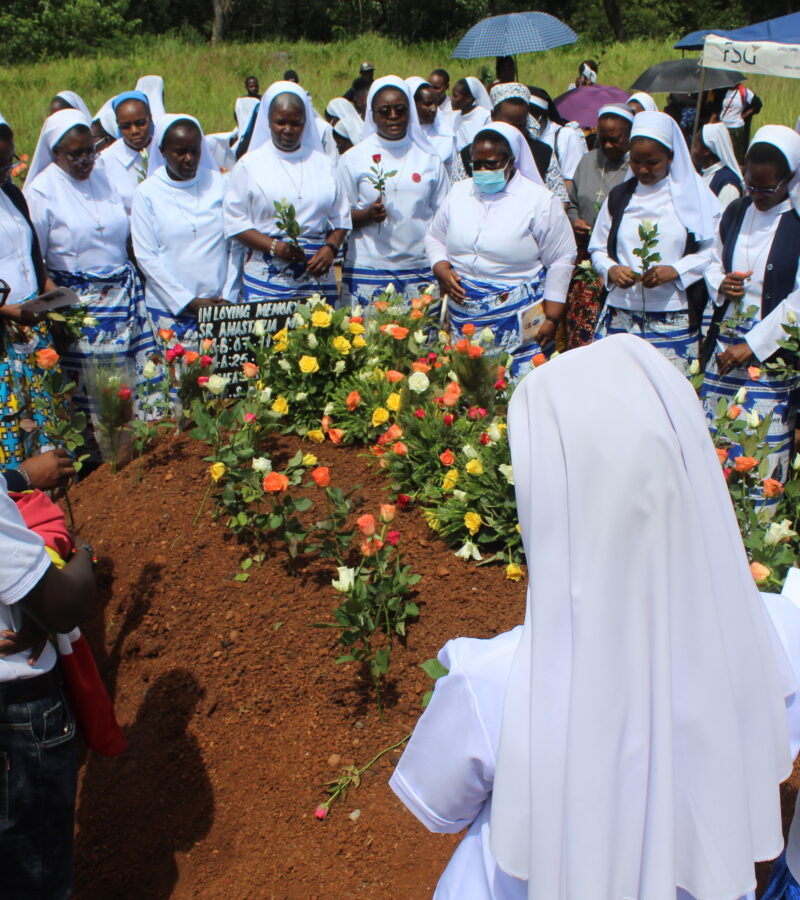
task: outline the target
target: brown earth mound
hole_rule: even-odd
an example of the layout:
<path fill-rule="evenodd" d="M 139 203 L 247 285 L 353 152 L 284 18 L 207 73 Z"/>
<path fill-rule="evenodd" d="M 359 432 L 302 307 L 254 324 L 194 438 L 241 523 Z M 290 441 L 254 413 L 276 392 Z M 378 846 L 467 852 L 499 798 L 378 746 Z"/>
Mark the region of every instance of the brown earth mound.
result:
<path fill-rule="evenodd" d="M 416 598 L 422 614 L 393 652 L 387 708 L 382 722 L 357 666 L 336 664 L 336 631 L 312 627 L 315 622 L 330 621 L 337 596 L 329 584 L 336 571 L 322 560 L 304 564 L 296 576 L 287 573 L 285 553 L 277 545 L 245 584 L 233 580 L 246 553 L 224 526 L 213 521 L 209 503 L 195 526 L 193 520 L 209 481 L 204 447 L 183 435 L 166 439 L 145 459 L 140 483 L 135 462 L 113 477 L 104 466 L 72 492 L 78 533 L 92 542 L 100 558 L 96 605 L 85 627 L 131 746 L 127 753 L 113 760 L 86 753 L 81 773 L 77 819 L 77 899 L 216 898 L 416 900 L 430 896 L 458 838 L 429 835 L 397 801 L 386 784 L 399 752 L 385 755 L 323 822 L 314 819 L 314 809 L 325 796 L 322 787 L 348 764 L 361 765 L 412 730 L 431 682 L 418 665 L 459 634 L 487 638 L 522 621 L 525 585 L 506 580 L 501 566 L 478 567 L 461 561 L 431 533 L 417 509 L 402 511 L 397 518 L 406 560 L 422 576 Z M 331 470 L 333 484 L 357 486 L 353 513 L 374 512 L 387 497 L 386 480 L 360 451 L 326 444 L 312 449 Z M 268 449 L 280 465 L 301 446 L 294 438 L 276 438 Z M 783 788 L 787 825 L 794 807 L 794 788 Z"/>

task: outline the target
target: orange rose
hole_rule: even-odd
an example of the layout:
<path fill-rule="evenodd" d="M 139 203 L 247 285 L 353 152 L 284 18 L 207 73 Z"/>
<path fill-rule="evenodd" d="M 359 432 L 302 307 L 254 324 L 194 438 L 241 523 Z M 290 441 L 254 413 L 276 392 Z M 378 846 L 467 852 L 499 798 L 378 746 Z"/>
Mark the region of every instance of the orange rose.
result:
<path fill-rule="evenodd" d="M 199 359 L 199 354 L 194 351 L 186 351 L 184 355 L 184 363 L 187 365 L 191 365 Z"/>
<path fill-rule="evenodd" d="M 381 312 L 385 312 L 389 307 L 388 302 L 384 301 L 376 301 L 373 305 L 377 310 Z"/>
<path fill-rule="evenodd" d="M 483 348 L 479 345 L 474 345 L 470 344 L 468 353 L 471 359 L 475 359 L 481 357 L 483 353 Z"/>
<path fill-rule="evenodd" d="M 419 360 L 412 363 L 411 368 L 413 372 L 421 372 L 426 374 L 431 371 L 431 366 L 423 361 Z"/>
<path fill-rule="evenodd" d="M 547 361 L 544 353 L 539 353 L 535 354 L 532 358 L 532 363 L 535 368 L 543 364 Z"/>
<path fill-rule="evenodd" d="M 259 369 L 257 365 L 251 362 L 245 362 L 243 365 L 243 373 L 246 378 L 251 379 L 257 377 L 259 373 Z"/>
<path fill-rule="evenodd" d="M 468 339 L 464 338 L 458 340 L 454 346 L 454 350 L 459 353 L 465 354 L 469 352 L 470 343 Z"/>
<path fill-rule="evenodd" d="M 727 461 L 728 455 L 728 450 L 723 448 L 716 448 L 716 451 L 720 464 L 724 465 Z"/>
<path fill-rule="evenodd" d="M 349 411 L 353 411 L 361 404 L 362 400 L 360 393 L 356 390 L 352 390 L 348 395 L 346 399 L 346 405 Z"/>
<path fill-rule="evenodd" d="M 476 328 L 473 323 L 467 323 L 462 327 L 462 332 L 467 338 L 471 338 L 475 334 Z"/>
<path fill-rule="evenodd" d="M 331 426 L 333 422 L 330 416 L 324 415 L 321 420 L 321 427 L 323 431 L 327 433 Z"/>
<path fill-rule="evenodd" d="M 746 472 L 751 470 L 760 464 L 756 458 L 744 456 L 739 456 L 734 461 L 734 467 L 737 472 Z"/>
<path fill-rule="evenodd" d="M 747 369 L 748 375 L 750 379 L 756 381 L 760 379 L 761 373 L 761 369 L 756 366 L 749 366 Z"/>
<path fill-rule="evenodd" d="M 362 535 L 369 537 L 375 534 L 376 528 L 376 520 L 372 514 L 365 514 L 357 519 L 357 526 Z"/>
<path fill-rule="evenodd" d="M 409 329 L 398 325 L 394 325 L 390 333 L 392 337 L 397 340 L 401 340 L 407 337 L 409 333 Z"/>
<path fill-rule="evenodd" d="M 347 320 L 352 324 L 363 324 L 363 316 L 350 316 Z"/>
<path fill-rule="evenodd" d="M 439 459 L 444 466 L 448 467 L 452 466 L 455 460 L 454 454 L 450 448 L 439 454 Z"/>
<path fill-rule="evenodd" d="M 784 486 L 777 480 L 772 478 L 768 478 L 763 481 L 763 486 L 764 496 L 770 499 L 777 498 L 784 490 Z"/>
<path fill-rule="evenodd" d="M 387 523 L 392 522 L 396 514 L 396 506 L 393 504 L 380 504 L 380 515 L 382 522 Z"/>
<path fill-rule="evenodd" d="M 750 566 L 750 570 L 753 578 L 756 583 L 760 583 L 766 581 L 771 574 L 771 570 L 762 564 L 757 562 L 752 562 Z"/>
<path fill-rule="evenodd" d="M 403 431 L 401 427 L 395 423 L 389 427 L 383 436 L 383 443 L 384 443 L 398 439 L 403 436 Z"/>
<path fill-rule="evenodd" d="M 400 441 L 398 441 L 393 445 L 392 449 L 395 454 L 402 456 L 408 455 L 408 450 L 407 445 Z"/>
<path fill-rule="evenodd" d="M 175 332 L 170 329 L 160 328 L 158 331 L 158 337 L 166 343 L 175 337 Z"/>
<path fill-rule="evenodd" d="M 60 357 L 58 353 L 52 348 L 47 347 L 36 351 L 36 358 L 37 366 L 46 370 L 50 370 L 58 364 Z"/>
<path fill-rule="evenodd" d="M 455 382 L 451 382 L 446 389 L 441 399 L 443 406 L 451 408 L 456 406 L 461 396 L 461 390 L 459 385 Z"/>
<path fill-rule="evenodd" d="M 337 428 L 328 428 L 327 434 L 332 443 L 336 444 L 340 444 L 344 437 L 344 430 Z"/>
<path fill-rule="evenodd" d="M 370 557 L 375 555 L 383 546 L 383 541 L 376 537 L 370 540 L 366 538 L 362 543 L 362 548 L 361 546 L 362 554 L 366 557 Z"/>
<path fill-rule="evenodd" d="M 727 412 L 727 416 L 730 420 L 734 420 L 740 415 L 742 411 L 741 407 L 736 405 L 732 405 Z"/>
<path fill-rule="evenodd" d="M 266 492 L 272 492 L 276 493 L 286 491 L 289 485 L 288 477 L 284 474 L 273 471 L 267 474 L 263 481 L 263 490 Z"/>
<path fill-rule="evenodd" d="M 202 348 L 205 352 L 209 352 L 213 347 L 214 341 L 210 338 L 205 338 L 202 342 Z"/>
<path fill-rule="evenodd" d="M 327 487 L 330 483 L 330 477 L 329 468 L 324 466 L 320 466 L 311 471 L 311 477 L 318 487 Z"/>
<path fill-rule="evenodd" d="M 424 314 L 421 310 L 417 309 L 412 309 L 409 315 L 411 319 L 416 320 L 422 318 Z"/>
<path fill-rule="evenodd" d="M 417 297 L 411 300 L 411 305 L 412 309 L 416 311 L 424 309 L 425 304 L 422 298 Z"/>
<path fill-rule="evenodd" d="M 403 373 L 396 370 L 387 370 L 386 377 L 389 382 L 393 384 L 403 379 L 404 377 Z"/>

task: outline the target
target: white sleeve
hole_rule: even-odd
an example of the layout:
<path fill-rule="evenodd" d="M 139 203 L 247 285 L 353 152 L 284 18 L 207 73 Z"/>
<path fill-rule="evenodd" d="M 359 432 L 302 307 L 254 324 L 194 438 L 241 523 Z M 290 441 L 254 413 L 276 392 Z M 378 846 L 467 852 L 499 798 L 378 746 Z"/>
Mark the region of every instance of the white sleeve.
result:
<path fill-rule="evenodd" d="M 555 141 L 558 147 L 558 156 L 564 180 L 572 180 L 578 164 L 588 150 L 584 138 L 569 126 L 562 126 L 557 133 Z"/>
<path fill-rule="evenodd" d="M 390 787 L 407 808 L 431 831 L 438 833 L 457 833 L 472 823 L 491 792 L 494 772 L 494 752 L 483 724 L 479 716 L 475 697 L 468 678 L 456 659 L 448 657 L 446 644 L 439 656 L 444 665 L 450 665 L 450 673 L 437 681 L 431 702 L 416 725 L 414 732 L 389 782 Z"/>
<path fill-rule="evenodd" d="M 702 280 L 713 259 L 714 245 L 714 239 L 710 238 L 699 243 L 697 252 L 683 256 L 672 265 L 678 274 L 677 284 L 684 290 L 698 281 Z"/>
<path fill-rule="evenodd" d="M 230 175 L 223 203 L 223 224 L 226 238 L 231 238 L 250 229 L 256 228 L 252 215 L 252 205 L 250 187 L 250 174 L 246 166 L 237 163 L 233 169 Z"/>
<path fill-rule="evenodd" d="M 352 230 L 352 223 L 351 204 L 339 173 L 340 167 L 332 165 L 331 172 L 331 177 L 334 181 L 335 185 L 335 197 L 329 219 L 332 229 L 341 229 Z"/>
<path fill-rule="evenodd" d="M 46 573 L 51 563 L 42 538 L 27 527 L 15 503 L 8 495 L 5 479 L 0 474 L 0 557 L 3 561 L 0 571 L 0 603 L 11 605 L 21 600 L 30 592 Z"/>
<path fill-rule="evenodd" d="M 740 192 L 733 184 L 725 184 L 722 188 L 717 196 L 722 211 L 724 212 L 728 205 L 742 196 Z"/>
<path fill-rule="evenodd" d="M 577 254 L 574 233 L 562 204 L 551 193 L 548 197 L 548 206 L 545 214 L 533 219 L 531 231 L 538 244 L 540 259 L 546 270 L 543 300 L 565 303 L 566 300 Z"/>
<path fill-rule="evenodd" d="M 133 195 L 131 218 L 131 232 L 134 251 L 137 263 L 145 274 L 147 292 L 151 293 L 163 308 L 174 315 L 179 315 L 194 298 L 193 292 L 187 289 L 175 276 L 172 268 L 164 259 L 161 252 L 162 242 L 159 242 L 154 212 L 150 201 L 138 188 Z"/>
<path fill-rule="evenodd" d="M 608 206 L 608 198 L 606 198 L 596 220 L 591 236 L 588 248 L 591 257 L 592 265 L 606 286 L 608 286 L 608 273 L 610 268 L 618 263 L 609 256 L 607 250 L 608 239 L 611 227 L 611 216 Z"/>
<path fill-rule="evenodd" d="M 788 323 L 787 314 L 791 310 L 800 322 L 800 287 L 796 279 L 794 292 L 790 294 L 765 318 L 753 326 L 748 333 L 745 340 L 759 361 L 764 361 L 779 349 L 778 342 L 786 338 L 786 333 L 781 326 Z"/>
<path fill-rule="evenodd" d="M 39 242 L 42 257 L 46 264 L 47 255 L 49 244 L 50 216 L 49 211 L 50 205 L 42 195 L 37 190 L 31 189 L 25 197 L 28 207 L 30 217 L 36 231 Z"/>
<path fill-rule="evenodd" d="M 433 194 L 431 204 L 434 212 L 440 209 L 444 203 L 448 195 L 450 187 L 450 181 L 445 167 L 440 159 L 438 169 L 437 178 L 433 190 Z"/>
<path fill-rule="evenodd" d="M 238 302 L 241 296 L 242 290 L 243 269 L 246 247 L 238 241 L 229 238 L 227 242 L 228 250 L 226 277 L 222 292 L 222 298 L 233 302 Z"/>
<path fill-rule="evenodd" d="M 448 261 L 448 256 L 446 243 L 449 224 L 449 203 L 446 198 L 436 212 L 424 238 L 425 249 L 431 268 L 439 262 Z"/>
<path fill-rule="evenodd" d="M 351 208 L 359 208 L 359 197 L 358 186 L 351 170 L 347 156 L 352 151 L 347 151 L 342 158 L 340 164 L 337 168 L 337 173 L 345 196 Z"/>
<path fill-rule="evenodd" d="M 710 298 L 714 305 L 718 306 L 725 302 L 726 298 L 720 292 L 720 288 L 726 274 L 724 270 L 722 259 L 723 247 L 722 239 L 718 229 L 714 241 L 714 245 L 712 251 L 711 261 L 704 274 L 705 279 Z"/>

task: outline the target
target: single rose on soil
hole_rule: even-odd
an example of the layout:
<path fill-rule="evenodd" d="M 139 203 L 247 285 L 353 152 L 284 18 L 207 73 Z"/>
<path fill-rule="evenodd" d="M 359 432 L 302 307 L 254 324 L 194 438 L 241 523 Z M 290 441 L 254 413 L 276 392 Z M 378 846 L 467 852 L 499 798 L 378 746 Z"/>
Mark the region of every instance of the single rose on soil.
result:
<path fill-rule="evenodd" d="M 325 466 L 319 466 L 311 472 L 311 477 L 318 487 L 327 487 L 330 483 L 330 477 L 329 468 Z"/>
<path fill-rule="evenodd" d="M 344 437 L 344 430 L 337 428 L 329 428 L 327 432 L 328 437 L 332 443 L 336 444 L 340 444 Z"/>
<path fill-rule="evenodd" d="M 215 461 L 209 468 L 209 472 L 210 476 L 215 483 L 219 481 L 225 474 L 227 470 L 225 464 L 220 461 Z"/>
<path fill-rule="evenodd" d="M 286 491 L 289 485 L 288 477 L 285 474 L 272 471 L 264 479 L 262 484 L 264 492 L 272 492 L 276 493 Z"/>
<path fill-rule="evenodd" d="M 392 546 L 397 546 L 399 542 L 400 536 L 399 531 L 395 530 L 390 530 L 385 536 L 386 543 Z"/>
<path fill-rule="evenodd" d="M 357 526 L 362 535 L 369 537 L 375 534 L 376 528 L 376 520 L 372 514 L 365 514 L 357 519 Z"/>
<path fill-rule="evenodd" d="M 388 524 L 394 520 L 396 513 L 396 506 L 393 504 L 380 504 L 380 515 L 381 521 Z"/>

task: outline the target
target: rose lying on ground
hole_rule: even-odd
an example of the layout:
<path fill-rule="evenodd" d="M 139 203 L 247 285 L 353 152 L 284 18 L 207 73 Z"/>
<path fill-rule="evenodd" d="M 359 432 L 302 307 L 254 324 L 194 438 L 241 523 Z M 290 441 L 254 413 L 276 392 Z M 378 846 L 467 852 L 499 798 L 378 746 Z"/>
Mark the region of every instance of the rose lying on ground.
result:
<path fill-rule="evenodd" d="M 272 471 L 264 479 L 262 485 L 264 491 L 276 493 L 286 491 L 289 485 L 288 477 L 285 474 Z"/>
<path fill-rule="evenodd" d="M 312 480 L 320 487 L 327 487 L 330 483 L 330 477 L 329 468 L 324 466 L 319 466 L 311 472 Z"/>

